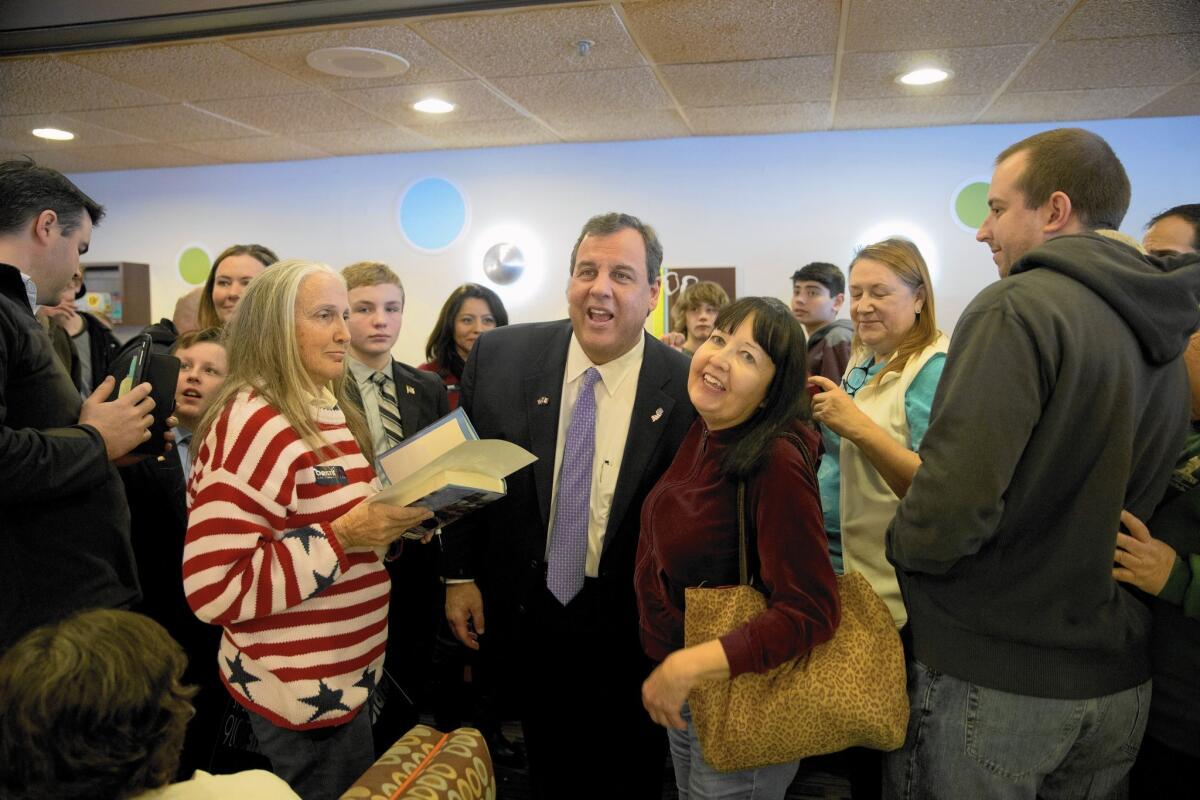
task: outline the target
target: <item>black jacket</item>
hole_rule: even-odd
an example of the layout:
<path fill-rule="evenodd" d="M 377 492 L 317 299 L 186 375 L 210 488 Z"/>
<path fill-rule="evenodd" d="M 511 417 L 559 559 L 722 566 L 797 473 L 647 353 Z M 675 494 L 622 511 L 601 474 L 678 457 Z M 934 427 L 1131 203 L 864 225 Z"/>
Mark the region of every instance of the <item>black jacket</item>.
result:
<path fill-rule="evenodd" d="M 482 583 L 490 582 L 503 594 L 510 594 L 516 579 L 544 561 L 554 474 L 559 408 L 572 326 L 566 321 L 505 326 L 486 333 L 476 341 L 463 376 L 462 404 L 481 438 L 505 439 L 531 451 L 539 460 L 509 477 L 507 496 L 477 514 L 466 516 L 443 534 L 446 552 L 442 574 L 449 578 L 478 577 Z M 633 413 L 611 509 L 599 569 L 600 582 L 612 585 L 636 630 L 636 608 L 633 591 L 633 565 L 639 536 L 641 503 L 672 460 L 696 415 L 686 392 L 687 359 L 647 335 Z M 484 598 L 503 603 L 504 598 Z"/>
<path fill-rule="evenodd" d="M 933 669 L 988 688 L 1030 696 L 1067 699 L 1093 698 L 1130 688 L 1149 679 L 1149 614 L 1110 574 L 1121 509 L 1147 519 L 1162 496 L 1188 426 L 1188 385 L 1181 354 L 1200 320 L 1200 257 L 1163 262 L 1099 235 L 1074 235 L 1051 239 L 1015 264 L 1011 276 L 984 289 L 964 312 L 957 324 L 920 452 L 923 463 L 888 530 L 887 547 L 909 611 L 916 658 Z"/>
<path fill-rule="evenodd" d="M 50 342 L 31 311 L 18 269 L 0 264 L 0 561 L 6 572 L 0 583 L 0 652 L 28 630 L 82 608 L 124 607 L 139 599 L 139 590 L 129 538 L 129 517 L 121 482 L 113 465 L 107 459 L 104 443 L 95 428 L 78 424 L 82 398 L 51 350 Z"/>

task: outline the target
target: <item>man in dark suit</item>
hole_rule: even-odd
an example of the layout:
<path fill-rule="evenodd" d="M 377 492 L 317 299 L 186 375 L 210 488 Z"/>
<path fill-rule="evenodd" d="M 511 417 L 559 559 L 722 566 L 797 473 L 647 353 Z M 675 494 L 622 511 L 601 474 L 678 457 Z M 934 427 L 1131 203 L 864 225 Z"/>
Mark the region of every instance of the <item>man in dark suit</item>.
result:
<path fill-rule="evenodd" d="M 658 302 L 662 249 L 652 229 L 630 215 L 609 214 L 589 219 L 574 247 L 568 289 L 570 320 L 503 327 L 483 334 L 472 349 L 463 377 L 462 403 L 481 437 L 509 440 L 533 452 L 539 460 L 508 478 L 508 496 L 481 512 L 463 519 L 443 534 L 447 616 L 458 639 L 490 656 L 514 694 L 521 712 L 535 797 L 661 797 L 666 738 L 641 707 L 640 686 L 653 667 L 640 648 L 633 575 L 642 500 L 671 461 L 695 416 L 686 393 L 687 359 L 644 332 L 645 319 Z"/>
<path fill-rule="evenodd" d="M 349 292 L 351 340 L 348 359 L 351 398 L 358 401 L 370 427 L 376 457 L 449 412 L 446 387 L 437 376 L 396 361 L 391 354 L 402 326 L 405 297 L 400 277 L 386 265 L 378 262 L 360 262 L 343 269 Z M 395 683 L 385 680 L 373 700 L 375 747 L 380 754 L 417 722 L 422 690 L 428 676 L 440 614 L 441 587 L 438 579 L 436 546 L 422 546 L 411 542 L 386 564 L 392 580 L 388 646 L 384 671 Z"/>
<path fill-rule="evenodd" d="M 178 779 L 188 780 L 196 768 L 208 770 L 228 697 L 216 667 L 221 628 L 199 621 L 189 606 L 184 592 L 182 570 L 184 540 L 187 528 L 186 484 L 194 451 L 192 435 L 227 376 L 227 360 L 219 328 L 184 333 L 173 344 L 169 352 L 182 362 L 176 386 L 176 410 L 175 447 L 159 458 L 148 458 L 120 469 L 131 516 L 131 539 L 144 599 L 132 609 L 156 619 L 183 648 L 189 659 L 183 682 L 200 687 L 192 701 L 197 714 L 189 724 L 180 761 Z"/>

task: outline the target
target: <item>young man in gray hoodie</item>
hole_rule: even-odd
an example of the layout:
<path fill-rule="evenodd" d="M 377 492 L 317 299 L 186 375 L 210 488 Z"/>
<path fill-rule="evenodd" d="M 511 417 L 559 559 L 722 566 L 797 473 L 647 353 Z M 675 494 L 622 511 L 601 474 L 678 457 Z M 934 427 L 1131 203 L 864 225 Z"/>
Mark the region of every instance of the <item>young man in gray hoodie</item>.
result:
<path fill-rule="evenodd" d="M 1181 355 L 1200 320 L 1200 256 L 1185 256 L 1165 263 L 1093 232 L 1118 227 L 1129 205 L 1130 187 L 1124 168 L 1104 139 L 1081 129 L 1058 129 L 1031 136 L 1000 153 L 989 190 L 989 214 L 976 237 L 990 247 L 1002 279 L 977 295 L 958 321 L 920 455 L 923 463 L 887 532 L 887 548 L 909 609 L 913 656 L 909 666 L 911 715 L 906 746 L 885 759 L 888 796 L 922 798 L 1104 797 L 1120 783 L 1140 745 L 1150 701 L 1149 613 L 1112 579 L 1112 560 L 1120 511 L 1149 514 L 1162 496 L 1188 426 L 1188 386 Z"/>

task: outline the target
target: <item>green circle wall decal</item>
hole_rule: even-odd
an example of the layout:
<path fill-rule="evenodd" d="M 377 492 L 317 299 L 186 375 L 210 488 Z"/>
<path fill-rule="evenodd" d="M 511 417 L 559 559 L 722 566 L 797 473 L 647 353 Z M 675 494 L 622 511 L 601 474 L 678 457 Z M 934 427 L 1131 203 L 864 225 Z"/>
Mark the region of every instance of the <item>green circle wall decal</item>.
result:
<path fill-rule="evenodd" d="M 985 182 L 971 182 L 961 188 L 954 199 L 954 209 L 957 220 L 966 227 L 973 229 L 978 228 L 983 222 L 988 212 L 987 199 L 989 184 Z"/>
<path fill-rule="evenodd" d="M 180 274 L 185 281 L 192 285 L 203 284 L 207 279 L 211 266 L 211 258 L 205 250 L 197 246 L 190 246 L 183 250 L 179 256 L 178 265 Z"/>

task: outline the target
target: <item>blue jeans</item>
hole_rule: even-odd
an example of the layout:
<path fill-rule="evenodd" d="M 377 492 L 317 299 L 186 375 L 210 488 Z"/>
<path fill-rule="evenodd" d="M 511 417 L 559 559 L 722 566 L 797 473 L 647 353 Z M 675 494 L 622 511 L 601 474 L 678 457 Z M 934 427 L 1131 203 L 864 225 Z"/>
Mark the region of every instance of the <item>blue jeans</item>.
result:
<path fill-rule="evenodd" d="M 911 714 L 904 748 L 884 756 L 884 797 L 923 800 L 974 798 L 1014 799 L 1106 798 L 1118 789 L 1134 760 L 1147 723 L 1151 693 L 1151 681 L 1114 694 L 1082 700 L 1049 699 L 1013 694 L 981 687 L 931 669 L 918 661 L 909 661 L 908 684 Z"/>
<path fill-rule="evenodd" d="M 782 800 L 799 767 L 799 761 L 756 769 L 725 773 L 714 770 L 703 758 L 688 704 L 684 703 L 681 713 L 687 724 L 687 730 L 668 729 L 668 741 L 676 778 L 679 800 Z"/>
<path fill-rule="evenodd" d="M 272 771 L 288 783 L 303 800 L 337 800 L 374 762 L 373 740 L 368 708 L 363 708 L 352 720 L 343 725 L 300 731 L 280 727 L 252 711 L 247 712 L 261 751 L 272 762 Z"/>

